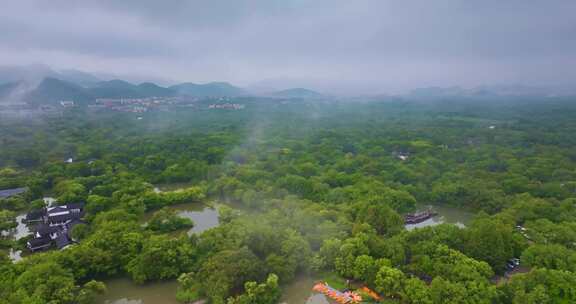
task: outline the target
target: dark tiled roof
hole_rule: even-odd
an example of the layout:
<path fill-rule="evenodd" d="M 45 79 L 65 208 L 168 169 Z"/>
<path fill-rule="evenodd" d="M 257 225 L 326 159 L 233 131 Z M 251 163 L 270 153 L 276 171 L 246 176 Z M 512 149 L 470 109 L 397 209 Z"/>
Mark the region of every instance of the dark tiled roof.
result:
<path fill-rule="evenodd" d="M 10 189 L 0 190 L 0 198 L 7 198 L 23 193 L 28 189 L 25 188 L 13 188 L 15 189 Z"/>
<path fill-rule="evenodd" d="M 56 245 L 58 249 L 61 249 L 65 247 L 71 243 L 68 238 L 67 234 L 62 232 L 63 233 L 59 233 L 55 240 Z"/>
<path fill-rule="evenodd" d="M 38 210 L 33 210 L 26 214 L 26 220 L 30 221 L 31 220 L 37 220 L 41 218 L 44 214 L 44 210 L 40 209 L 36 209 Z"/>
<path fill-rule="evenodd" d="M 66 205 L 67 209 L 83 209 L 84 207 L 84 203 L 71 203 L 73 204 L 68 204 Z"/>
<path fill-rule="evenodd" d="M 69 220 L 77 219 L 81 216 L 80 215 L 79 213 L 67 213 L 62 215 L 50 216 L 48 217 L 48 221 L 51 223 L 63 223 Z"/>
<path fill-rule="evenodd" d="M 65 207 L 67 206 L 54 206 L 56 207 L 49 208 L 48 212 L 46 213 L 50 214 L 62 212 L 65 212 L 69 210 Z"/>
<path fill-rule="evenodd" d="M 44 236 L 58 231 L 61 230 L 59 227 L 46 225 L 47 224 L 40 224 L 36 226 L 35 231 L 41 235 L 43 235 Z"/>
<path fill-rule="evenodd" d="M 51 239 L 47 237 L 43 238 L 38 238 L 30 239 L 28 242 L 28 246 L 32 248 L 35 248 L 45 246 L 50 244 L 51 243 Z"/>

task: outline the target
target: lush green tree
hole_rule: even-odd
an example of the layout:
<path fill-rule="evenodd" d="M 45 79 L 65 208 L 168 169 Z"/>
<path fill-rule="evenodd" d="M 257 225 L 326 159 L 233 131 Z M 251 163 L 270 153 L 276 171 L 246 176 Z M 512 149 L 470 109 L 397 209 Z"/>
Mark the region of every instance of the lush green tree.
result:
<path fill-rule="evenodd" d="M 95 299 L 98 294 L 102 294 L 106 292 L 106 285 L 102 282 L 92 280 L 84 284 L 77 297 L 77 302 L 80 304 L 89 304 L 94 303 Z"/>
<path fill-rule="evenodd" d="M 184 228 L 191 228 L 194 224 L 191 219 L 180 217 L 175 210 L 171 209 L 165 207 L 154 213 L 150 219 L 147 224 L 147 228 L 157 232 L 169 232 L 178 230 Z"/>
<path fill-rule="evenodd" d="M 17 223 L 15 219 L 15 213 L 11 211 L 7 210 L 0 210 L 0 230 L 7 230 L 12 229 L 17 227 Z"/>
<path fill-rule="evenodd" d="M 204 262 L 195 278 L 201 282 L 202 290 L 214 303 L 224 303 L 232 291 L 241 288 L 244 282 L 258 280 L 263 274 L 262 262 L 247 248 L 243 248 L 236 250 L 227 250 L 219 252 Z"/>
<path fill-rule="evenodd" d="M 172 278 L 176 278 L 182 273 L 191 271 L 196 257 L 196 250 L 190 243 L 180 240 L 164 236 L 153 236 L 144 242 L 142 250 L 135 258 L 131 260 L 127 266 L 127 270 L 135 282 L 142 283 L 149 280 L 159 280 Z"/>
<path fill-rule="evenodd" d="M 61 266 L 53 262 L 47 262 L 29 266 L 23 273 L 18 276 L 14 283 L 15 290 L 15 296 L 20 303 L 72 303 L 75 299 L 75 284 L 73 275 Z"/>
<path fill-rule="evenodd" d="M 478 260 L 484 261 L 491 265 L 495 272 L 504 272 L 507 260 L 514 257 L 519 247 L 513 235 L 513 228 L 497 220 L 486 218 L 475 220 L 470 228 L 466 230 L 463 252 Z"/>
<path fill-rule="evenodd" d="M 273 304 L 277 303 L 280 297 L 280 289 L 278 283 L 278 277 L 274 274 L 270 274 L 264 283 L 259 284 L 256 282 L 251 281 L 245 283 L 244 290 L 245 290 L 244 294 L 237 296 L 233 298 L 228 298 L 227 303 L 230 304 Z"/>
<path fill-rule="evenodd" d="M 406 277 L 404 273 L 398 269 L 387 266 L 381 266 L 376 275 L 375 284 L 376 291 L 377 291 L 388 297 L 398 298 L 403 296 Z"/>
<path fill-rule="evenodd" d="M 564 270 L 576 272 L 576 252 L 568 249 L 561 245 L 555 244 L 551 244 L 549 245 L 535 245 L 530 247 L 523 252 L 521 260 L 524 265 L 532 267 L 537 267 L 551 269 Z"/>
<path fill-rule="evenodd" d="M 356 216 L 356 221 L 360 223 L 368 223 L 375 229 L 378 234 L 390 236 L 399 232 L 403 229 L 404 221 L 401 216 L 385 203 L 373 202 L 371 203 L 362 203 L 357 206 L 358 212 Z"/>

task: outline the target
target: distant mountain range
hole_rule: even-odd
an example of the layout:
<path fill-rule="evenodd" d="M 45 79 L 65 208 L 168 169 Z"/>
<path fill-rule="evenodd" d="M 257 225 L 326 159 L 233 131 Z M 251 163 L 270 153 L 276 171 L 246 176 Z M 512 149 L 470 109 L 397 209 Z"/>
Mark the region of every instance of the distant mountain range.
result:
<path fill-rule="evenodd" d="M 254 93 L 226 82 L 214 82 L 203 84 L 199 84 L 187 82 L 169 86 L 161 86 L 154 82 L 144 82 L 136 84 L 120 79 L 109 79 L 103 80 L 92 74 L 76 70 L 66 70 L 56 71 L 44 65 L 31 65 L 22 67 L 14 66 L 4 67 L 0 66 L 0 104 L 9 104 L 27 103 L 36 105 L 45 104 L 54 104 L 63 100 L 72 100 L 80 104 L 87 104 L 98 98 L 134 98 L 188 96 L 200 98 L 207 97 L 228 97 L 259 96 L 277 98 L 320 99 L 329 97 L 318 92 L 305 88 L 293 88 L 265 93 Z M 494 85 L 471 88 L 454 87 L 431 87 L 415 89 L 403 96 L 417 100 L 424 100 L 466 97 L 470 99 L 481 99 L 520 96 L 542 97 L 576 95 L 576 90 L 569 86 L 549 86 L 543 87 L 519 85 Z"/>
<path fill-rule="evenodd" d="M 16 96 L 24 102 L 34 104 L 53 104 L 63 100 L 72 100 L 78 103 L 89 103 L 98 98 L 133 98 L 187 96 L 196 97 L 228 97 L 251 96 L 250 92 L 225 82 L 214 82 L 203 84 L 183 83 L 166 87 L 150 82 L 144 82 L 137 85 L 124 80 L 116 79 L 103 81 L 94 75 L 76 70 L 63 70 L 57 72 L 45 66 L 39 65 L 21 67 L 0 67 L 0 103 Z M 302 88 L 294 88 L 271 93 L 267 96 L 282 98 L 316 98 L 324 95 L 314 91 Z M 14 92 L 20 92 L 15 96 Z"/>
<path fill-rule="evenodd" d="M 410 97 L 427 99 L 428 98 L 461 97 L 480 97 L 484 98 L 491 97 L 505 96 L 512 97 L 510 96 L 524 97 L 528 96 L 533 97 L 542 97 L 563 96 L 576 95 L 576 89 L 569 86 L 535 86 L 517 85 L 487 85 L 470 88 L 464 88 L 456 86 L 450 87 L 434 87 L 418 88 L 411 91 L 408 95 Z"/>
<path fill-rule="evenodd" d="M 27 94 L 26 101 L 33 104 L 49 103 L 54 103 L 63 100 L 71 100 L 81 103 L 87 103 L 99 98 L 133 98 L 156 97 L 169 97 L 180 96 L 203 97 L 242 96 L 248 94 L 241 89 L 226 83 L 192 84 L 185 84 L 168 87 L 164 87 L 148 82 L 136 85 L 122 80 L 112 80 L 99 82 L 90 87 L 83 87 L 71 82 L 53 78 L 45 78 L 38 86 Z M 15 84 L 6 84 L 7 89 L 13 88 Z"/>

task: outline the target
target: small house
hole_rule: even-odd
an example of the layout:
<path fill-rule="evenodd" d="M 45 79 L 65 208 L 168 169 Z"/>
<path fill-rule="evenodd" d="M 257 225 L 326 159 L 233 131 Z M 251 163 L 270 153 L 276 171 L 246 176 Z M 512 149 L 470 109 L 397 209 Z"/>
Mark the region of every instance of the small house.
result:
<path fill-rule="evenodd" d="M 43 208 L 39 210 L 34 210 L 27 214 L 26 218 L 28 222 L 40 222 L 36 227 L 33 237 L 26 245 L 32 252 L 49 248 L 54 244 L 59 249 L 63 249 L 74 242 L 70 234 L 72 228 L 76 225 L 82 223 L 81 218 L 83 214 L 84 203 L 74 203 L 72 204 L 50 207 Z"/>
<path fill-rule="evenodd" d="M 33 252 L 48 249 L 52 244 L 52 239 L 48 237 L 43 237 L 45 238 L 36 238 L 30 239 L 27 243 L 27 247 Z"/>

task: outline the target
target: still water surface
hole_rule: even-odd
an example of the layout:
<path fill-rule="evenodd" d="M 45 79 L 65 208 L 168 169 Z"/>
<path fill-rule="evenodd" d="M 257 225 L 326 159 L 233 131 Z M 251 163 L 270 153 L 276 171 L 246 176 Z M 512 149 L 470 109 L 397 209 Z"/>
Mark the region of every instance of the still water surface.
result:
<path fill-rule="evenodd" d="M 188 231 L 188 235 L 196 234 L 217 226 L 219 225 L 218 212 L 216 208 L 199 203 L 186 203 L 182 204 L 174 205 L 166 207 L 176 211 L 179 216 L 191 219 L 194 223 L 194 227 Z M 144 217 L 144 221 L 149 220 L 152 215 L 155 211 L 146 213 Z"/>
<path fill-rule="evenodd" d="M 291 283 L 287 285 L 282 287 L 283 292 L 279 303 L 284 304 L 331 304 L 336 302 L 329 301 L 323 294 L 317 293 L 311 290 L 316 281 L 314 278 L 307 276 L 299 276 Z"/>
<path fill-rule="evenodd" d="M 446 206 L 417 205 L 417 212 L 427 211 L 425 210 L 431 209 L 437 212 L 437 215 L 427 220 L 417 224 L 413 224 L 405 225 L 405 228 L 408 230 L 430 226 L 438 225 L 443 223 L 447 223 L 454 224 L 462 228 L 469 224 L 473 217 L 474 213 L 457 208 Z"/>
<path fill-rule="evenodd" d="M 105 281 L 107 288 L 107 293 L 97 298 L 96 303 L 101 304 L 182 304 L 176 300 L 177 281 L 158 282 L 147 284 L 139 285 L 126 278 L 118 278 Z"/>
<path fill-rule="evenodd" d="M 159 282 L 141 285 L 136 284 L 127 278 L 119 278 L 105 281 L 107 286 L 108 292 L 97 299 L 96 303 L 101 304 L 175 304 L 179 303 L 175 297 L 177 286 L 176 280 L 165 282 Z M 305 276 L 301 276 L 289 285 L 283 287 L 283 293 L 279 303 L 284 304 L 333 304 L 334 302 L 328 300 L 324 295 L 313 292 L 312 288 L 315 282 L 315 279 Z"/>

